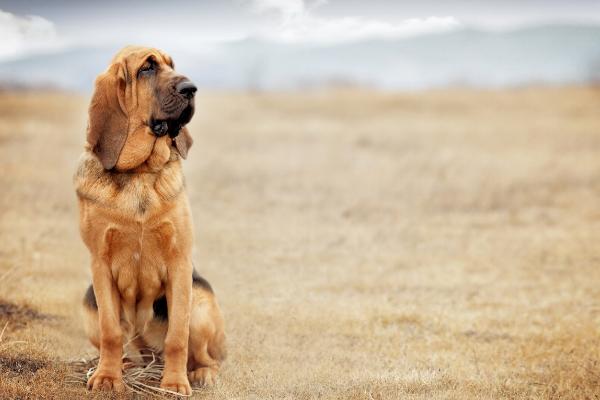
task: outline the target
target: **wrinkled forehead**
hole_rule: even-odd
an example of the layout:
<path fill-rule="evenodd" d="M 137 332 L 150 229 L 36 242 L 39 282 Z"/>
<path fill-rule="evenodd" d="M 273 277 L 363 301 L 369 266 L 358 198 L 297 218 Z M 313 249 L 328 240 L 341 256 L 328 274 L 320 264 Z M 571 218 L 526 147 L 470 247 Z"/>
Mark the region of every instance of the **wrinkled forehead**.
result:
<path fill-rule="evenodd" d="M 167 64 L 172 67 L 173 63 L 171 57 L 163 51 L 158 49 L 138 46 L 127 46 L 119 51 L 114 57 L 112 61 L 113 64 L 121 62 L 126 64 L 128 66 L 135 68 L 140 66 L 146 62 L 149 58 L 153 58 L 155 62 Z"/>

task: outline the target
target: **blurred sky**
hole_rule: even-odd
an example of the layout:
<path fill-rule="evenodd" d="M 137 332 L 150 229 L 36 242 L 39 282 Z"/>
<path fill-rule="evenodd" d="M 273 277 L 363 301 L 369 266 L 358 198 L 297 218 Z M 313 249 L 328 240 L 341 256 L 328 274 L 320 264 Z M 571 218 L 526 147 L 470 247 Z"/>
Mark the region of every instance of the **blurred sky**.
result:
<path fill-rule="evenodd" d="M 349 41 L 373 37 L 393 38 L 465 27 L 489 29 L 508 29 L 525 25 L 561 22 L 595 24 L 600 23 L 600 0 L 485 0 L 403 1 L 395 0 L 213 0 L 171 0 L 167 2 L 134 1 L 22 0 L 0 0 L 0 59 L 15 59 L 27 54 L 77 46 L 108 45 L 127 43 L 150 44 L 158 47 L 191 46 L 204 46 L 212 42 L 253 37 L 263 37 L 284 42 L 299 42 L 326 43 Z"/>

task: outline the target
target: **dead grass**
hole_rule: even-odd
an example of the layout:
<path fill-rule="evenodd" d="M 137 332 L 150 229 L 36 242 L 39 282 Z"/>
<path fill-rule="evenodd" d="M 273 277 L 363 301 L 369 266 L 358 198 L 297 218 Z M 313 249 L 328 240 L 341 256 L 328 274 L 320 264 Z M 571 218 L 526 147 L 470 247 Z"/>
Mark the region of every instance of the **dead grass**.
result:
<path fill-rule="evenodd" d="M 185 167 L 197 234 L 195 262 L 215 288 L 226 317 L 230 354 L 217 387 L 194 391 L 195 398 L 347 399 L 595 399 L 600 397 L 600 135 L 600 92 L 593 88 L 515 89 L 497 92 L 449 90 L 410 94 L 389 94 L 355 90 L 288 94 L 206 94 L 199 98 L 198 111 L 190 129 L 196 141 Z M 86 342 L 79 319 L 79 302 L 89 281 L 88 256 L 78 236 L 76 206 L 70 180 L 84 139 L 87 99 L 63 94 L 0 94 L 0 260 L 0 323 L 9 322 L 0 345 L 0 398 L 81 398 L 87 396 L 83 383 L 72 383 L 73 360 L 94 360 L 95 354 Z"/>
<path fill-rule="evenodd" d="M 0 299 L 0 323 L 5 322 L 7 327 L 9 323 L 14 327 L 22 327 L 35 320 L 40 320 L 51 319 L 52 316 L 44 314 L 22 305 L 17 305 Z"/>

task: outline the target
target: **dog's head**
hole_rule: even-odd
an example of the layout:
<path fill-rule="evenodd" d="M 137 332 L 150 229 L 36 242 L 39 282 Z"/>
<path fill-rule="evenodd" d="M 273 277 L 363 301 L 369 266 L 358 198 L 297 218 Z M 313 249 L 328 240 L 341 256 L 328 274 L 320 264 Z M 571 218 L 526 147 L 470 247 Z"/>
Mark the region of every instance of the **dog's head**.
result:
<path fill-rule="evenodd" d="M 185 126 L 192 118 L 194 111 L 194 95 L 197 89 L 190 80 L 175 72 L 173 62 L 170 56 L 158 49 L 128 46 L 121 50 L 113 59 L 107 70 L 97 77 L 89 111 L 87 141 L 102 163 L 105 169 L 129 170 L 142 164 L 154 153 L 170 154 L 170 146 L 174 145 L 181 156 L 185 159 L 192 140 Z"/>

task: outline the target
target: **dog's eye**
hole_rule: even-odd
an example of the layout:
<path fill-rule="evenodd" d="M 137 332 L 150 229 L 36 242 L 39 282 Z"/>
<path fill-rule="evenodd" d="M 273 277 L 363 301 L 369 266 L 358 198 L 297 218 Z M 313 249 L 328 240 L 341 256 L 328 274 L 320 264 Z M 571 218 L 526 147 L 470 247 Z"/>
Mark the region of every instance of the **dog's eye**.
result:
<path fill-rule="evenodd" d="M 139 69 L 138 74 L 147 74 L 153 72 L 155 69 L 155 63 L 151 60 L 149 60 Z"/>

